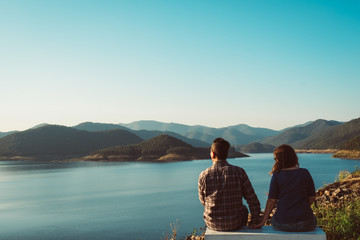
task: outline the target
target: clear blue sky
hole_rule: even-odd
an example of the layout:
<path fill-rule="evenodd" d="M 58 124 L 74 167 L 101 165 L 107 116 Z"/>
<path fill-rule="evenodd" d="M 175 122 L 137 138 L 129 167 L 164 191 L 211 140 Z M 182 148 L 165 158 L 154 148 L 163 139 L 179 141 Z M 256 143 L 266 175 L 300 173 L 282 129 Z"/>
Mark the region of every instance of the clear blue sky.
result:
<path fill-rule="evenodd" d="M 225 1 L 215 0 L 181 0 L 175 1 L 133 0 L 103 1 L 79 0 L 40 1 L 32 0 L 0 0 L 0 131 L 24 130 L 40 123 L 58 124 L 72 126 L 85 121 L 112 123 L 127 123 L 138 120 L 152 120 L 219 127 L 244 123 L 254 127 L 281 129 L 320 118 L 330 120 L 347 121 L 360 117 L 360 1 L 304 0 Z"/>

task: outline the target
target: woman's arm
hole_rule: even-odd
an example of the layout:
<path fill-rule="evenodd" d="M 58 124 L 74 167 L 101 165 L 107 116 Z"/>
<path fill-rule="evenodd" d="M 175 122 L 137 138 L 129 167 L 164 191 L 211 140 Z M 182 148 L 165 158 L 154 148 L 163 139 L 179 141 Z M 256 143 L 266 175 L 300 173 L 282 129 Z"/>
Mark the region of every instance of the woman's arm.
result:
<path fill-rule="evenodd" d="M 260 223 L 249 227 L 252 229 L 255 229 L 260 228 L 264 225 L 270 214 L 278 200 L 279 199 L 268 199 L 266 203 L 266 206 L 263 218 Z"/>

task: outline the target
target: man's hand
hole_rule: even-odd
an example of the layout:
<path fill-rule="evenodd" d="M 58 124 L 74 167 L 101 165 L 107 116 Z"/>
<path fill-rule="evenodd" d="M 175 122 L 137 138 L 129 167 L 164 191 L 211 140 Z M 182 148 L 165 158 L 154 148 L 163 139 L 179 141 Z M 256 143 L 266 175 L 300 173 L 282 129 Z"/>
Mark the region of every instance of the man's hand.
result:
<path fill-rule="evenodd" d="M 258 229 L 262 227 L 264 225 L 265 225 L 266 220 L 264 217 L 261 222 L 257 224 L 253 225 L 250 226 L 250 229 Z"/>

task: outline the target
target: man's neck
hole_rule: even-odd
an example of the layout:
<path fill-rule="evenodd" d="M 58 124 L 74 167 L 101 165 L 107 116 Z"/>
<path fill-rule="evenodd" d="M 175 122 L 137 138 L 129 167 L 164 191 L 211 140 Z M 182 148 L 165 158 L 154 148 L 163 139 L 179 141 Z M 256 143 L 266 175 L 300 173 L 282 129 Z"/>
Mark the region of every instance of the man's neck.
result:
<path fill-rule="evenodd" d="M 219 163 L 226 162 L 226 160 L 222 160 L 215 158 L 217 159 L 212 159 L 213 164 Z"/>

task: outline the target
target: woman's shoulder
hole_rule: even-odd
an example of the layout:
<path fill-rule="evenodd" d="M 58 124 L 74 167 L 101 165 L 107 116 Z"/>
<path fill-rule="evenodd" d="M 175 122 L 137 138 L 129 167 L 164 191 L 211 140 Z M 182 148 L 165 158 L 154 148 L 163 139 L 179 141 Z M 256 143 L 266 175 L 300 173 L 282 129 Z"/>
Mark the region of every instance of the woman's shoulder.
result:
<path fill-rule="evenodd" d="M 293 169 L 281 170 L 279 171 L 274 173 L 274 175 L 288 175 L 299 174 L 303 174 L 305 175 L 310 174 L 309 171 L 305 168 L 297 168 Z"/>
<path fill-rule="evenodd" d="M 309 173 L 308 169 L 304 168 L 299 168 L 298 167 L 299 171 Z"/>

